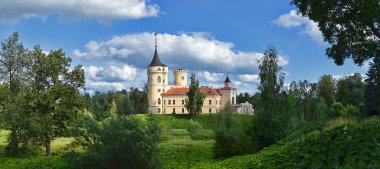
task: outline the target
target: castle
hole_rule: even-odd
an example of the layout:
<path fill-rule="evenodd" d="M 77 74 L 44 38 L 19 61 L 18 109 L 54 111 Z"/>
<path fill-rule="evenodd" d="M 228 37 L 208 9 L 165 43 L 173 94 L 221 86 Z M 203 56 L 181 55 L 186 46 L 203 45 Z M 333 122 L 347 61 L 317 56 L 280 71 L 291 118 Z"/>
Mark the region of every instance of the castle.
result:
<path fill-rule="evenodd" d="M 189 91 L 188 82 L 188 74 L 187 70 L 181 69 L 174 70 L 174 84 L 169 86 L 168 81 L 168 75 L 169 69 L 166 65 L 162 63 L 158 55 L 157 48 L 157 39 L 155 45 L 155 49 L 153 58 L 151 62 L 147 68 L 148 84 L 148 97 L 149 105 L 148 109 L 150 114 L 189 114 L 185 106 L 186 101 L 187 97 L 186 93 Z M 232 83 L 228 76 L 224 82 L 224 87 L 220 88 L 205 87 L 201 87 L 200 90 L 206 96 L 203 105 L 201 113 L 216 113 L 220 111 L 226 104 L 236 105 L 236 88 L 232 88 Z"/>

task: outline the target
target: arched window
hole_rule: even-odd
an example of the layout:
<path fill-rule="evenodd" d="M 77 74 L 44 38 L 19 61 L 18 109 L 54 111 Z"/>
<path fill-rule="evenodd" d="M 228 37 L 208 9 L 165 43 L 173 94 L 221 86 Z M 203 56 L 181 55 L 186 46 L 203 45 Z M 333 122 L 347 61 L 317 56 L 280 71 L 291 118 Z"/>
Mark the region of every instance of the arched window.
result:
<path fill-rule="evenodd" d="M 158 103 L 160 106 L 161 102 L 161 99 L 159 97 L 158 99 Z"/>
<path fill-rule="evenodd" d="M 157 83 L 161 83 L 161 77 L 159 75 L 157 78 Z"/>
<path fill-rule="evenodd" d="M 210 107 L 209 109 L 209 113 L 212 113 L 212 109 Z"/>
<path fill-rule="evenodd" d="M 160 67 L 159 69 L 158 67 L 158 71 L 161 71 Z"/>
<path fill-rule="evenodd" d="M 159 107 L 158 109 L 158 113 L 161 113 L 161 109 Z"/>

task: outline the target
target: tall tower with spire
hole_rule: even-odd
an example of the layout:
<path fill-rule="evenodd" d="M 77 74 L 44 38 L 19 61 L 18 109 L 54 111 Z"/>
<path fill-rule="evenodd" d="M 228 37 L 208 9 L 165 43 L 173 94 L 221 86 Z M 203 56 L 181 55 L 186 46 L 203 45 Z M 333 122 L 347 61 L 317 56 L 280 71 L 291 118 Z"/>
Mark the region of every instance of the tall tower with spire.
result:
<path fill-rule="evenodd" d="M 219 91 L 222 95 L 221 101 L 221 105 L 224 106 L 227 104 L 232 105 L 236 105 L 236 88 L 234 88 L 232 87 L 232 83 L 230 79 L 227 74 L 227 76 L 224 82 L 224 87 L 219 89 Z"/>
<path fill-rule="evenodd" d="M 148 109 L 149 113 L 154 114 L 159 114 L 163 112 L 162 108 L 163 102 L 161 97 L 161 93 L 165 92 L 166 87 L 167 89 L 168 83 L 168 66 L 162 63 L 158 55 L 157 48 L 157 35 L 155 32 L 155 50 L 153 58 L 151 62 L 148 66 L 147 68 L 148 80 L 148 99 L 149 105 Z"/>

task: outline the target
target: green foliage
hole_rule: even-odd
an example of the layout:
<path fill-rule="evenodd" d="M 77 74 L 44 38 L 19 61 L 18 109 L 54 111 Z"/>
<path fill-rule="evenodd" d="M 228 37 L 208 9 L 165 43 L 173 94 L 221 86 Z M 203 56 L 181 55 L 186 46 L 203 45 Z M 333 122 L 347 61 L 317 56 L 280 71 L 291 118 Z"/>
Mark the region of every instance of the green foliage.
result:
<path fill-rule="evenodd" d="M 369 115 L 380 115 L 380 57 L 375 57 L 377 58 L 374 58 L 372 63 L 370 63 L 370 67 L 367 73 L 368 78 L 365 80 L 366 84 L 365 93 L 365 104 L 366 114 Z"/>
<path fill-rule="evenodd" d="M 202 125 L 199 123 L 190 119 L 187 126 L 187 131 L 189 132 L 190 136 L 191 139 L 196 140 L 200 140 L 211 139 L 213 138 L 213 134 L 212 130 L 204 130 Z"/>
<path fill-rule="evenodd" d="M 360 117 L 361 115 L 360 111 L 359 110 L 356 106 L 350 105 L 348 105 L 345 107 L 347 116 Z"/>
<path fill-rule="evenodd" d="M 335 101 L 335 91 L 336 89 L 335 82 L 332 76 L 330 75 L 324 75 L 322 76 L 321 76 L 319 81 L 318 84 L 319 96 L 321 96 L 325 101 L 327 106 L 330 107 Z"/>
<path fill-rule="evenodd" d="M 363 78 L 360 73 L 356 73 L 353 75 L 344 76 L 344 77 L 337 81 L 337 86 L 336 97 L 338 102 L 342 102 L 343 105 L 349 105 L 358 106 L 363 102 L 365 85 L 363 81 Z"/>
<path fill-rule="evenodd" d="M 190 134 L 191 135 L 201 132 L 203 130 L 203 126 L 197 122 L 196 122 L 191 119 L 190 119 L 187 126 L 187 130 Z"/>
<path fill-rule="evenodd" d="M 253 146 L 251 141 L 251 137 L 249 134 L 249 132 L 251 121 L 248 121 L 248 123 L 243 123 L 245 122 L 234 117 L 231 107 L 227 107 L 226 109 L 222 111 L 218 114 L 214 130 L 215 136 L 215 143 L 213 147 L 214 157 L 218 158 L 225 157 L 229 157 L 231 156 L 245 154 L 253 151 Z M 249 119 L 250 119 L 250 116 L 244 116 Z"/>
<path fill-rule="evenodd" d="M 189 89 L 189 90 L 186 95 L 187 95 L 188 99 L 186 101 L 185 106 L 188 111 L 190 114 L 191 115 L 196 115 L 200 113 L 201 113 L 203 104 L 205 97 L 205 95 L 204 94 L 200 92 L 199 83 L 199 79 L 196 79 L 196 77 L 195 73 L 192 73 L 191 78 L 190 76 L 191 82 Z"/>
<path fill-rule="evenodd" d="M 379 28 L 380 22 L 380 4 L 378 0 L 357 0 L 353 1 L 339 0 L 331 1 L 333 0 L 292 0 L 292 4 L 298 7 L 301 14 L 308 17 L 313 21 L 317 23 L 323 35 L 325 41 L 326 41 L 333 46 L 325 50 L 328 57 L 334 59 L 335 63 L 339 65 L 343 64 L 346 58 L 352 58 L 355 63 L 359 65 L 362 65 L 364 61 L 370 58 L 375 58 L 380 56 L 379 46 L 380 32 Z"/>
<path fill-rule="evenodd" d="M 69 168 L 69 166 L 67 162 L 60 156 L 45 157 L 39 156 L 40 157 L 35 157 L 27 159 L 9 158 L 4 158 L 0 159 L 0 168 L 3 169 L 16 169 L 14 168 L 21 169 L 65 169 Z"/>
<path fill-rule="evenodd" d="M 380 128 L 380 121 L 377 119 L 368 119 L 358 123 L 352 122 L 336 124 L 325 128 L 318 126 L 308 126 L 299 130 L 273 145 L 268 147 L 256 154 L 233 157 L 222 161 L 213 166 L 215 168 L 272 168 L 380 168 L 380 147 L 379 145 L 380 135 L 378 131 Z"/>
<path fill-rule="evenodd" d="M 131 116 L 121 116 L 117 117 L 112 117 L 103 121 L 103 126 L 99 132 L 100 143 L 94 145 L 89 147 L 88 151 L 83 154 L 78 153 L 75 159 L 75 155 L 71 155 L 72 165 L 76 168 L 110 168 L 108 169 L 117 168 L 161 168 L 161 163 L 158 151 L 157 145 L 161 138 L 159 131 L 158 125 L 156 120 L 151 118 L 147 119 L 146 126 L 142 121 L 135 117 Z"/>
<path fill-rule="evenodd" d="M 332 117 L 343 117 L 347 115 L 346 109 L 343 105 L 343 104 L 339 102 L 336 102 L 332 104 L 329 110 L 329 116 Z"/>
<path fill-rule="evenodd" d="M 78 113 L 78 116 L 74 121 L 69 131 L 70 135 L 70 136 L 74 137 L 75 141 L 72 143 L 75 145 L 80 145 L 88 147 L 100 143 L 100 138 L 99 133 L 101 129 L 101 123 L 95 120 L 91 112 L 88 112 L 86 109 L 85 111 Z"/>
<path fill-rule="evenodd" d="M 81 65 L 76 66 L 70 71 L 71 58 L 65 56 L 65 54 L 61 49 L 52 51 L 46 55 L 39 46 L 35 46 L 34 50 L 31 54 L 33 60 L 31 68 L 31 72 L 32 76 L 30 84 L 31 92 L 30 109 L 32 110 L 30 124 L 29 137 L 31 137 L 34 144 L 40 145 L 44 145 L 46 150 L 46 155 L 51 156 L 51 143 L 54 138 L 62 135 L 67 129 L 69 124 L 72 122 L 78 111 L 84 108 L 84 101 L 78 90 L 84 87 L 84 71 Z"/>

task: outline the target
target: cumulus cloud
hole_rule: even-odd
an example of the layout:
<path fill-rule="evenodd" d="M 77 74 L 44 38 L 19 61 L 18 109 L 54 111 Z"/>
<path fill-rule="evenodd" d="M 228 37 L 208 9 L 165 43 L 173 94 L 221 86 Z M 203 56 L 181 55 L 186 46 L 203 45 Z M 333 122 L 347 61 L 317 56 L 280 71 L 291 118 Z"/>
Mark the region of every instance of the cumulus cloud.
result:
<path fill-rule="evenodd" d="M 247 82 L 259 83 L 259 76 L 256 74 L 246 74 L 242 75 L 239 75 L 239 79 L 242 81 Z"/>
<path fill-rule="evenodd" d="M 324 43 L 322 33 L 319 29 L 318 24 L 306 17 L 304 17 L 300 14 L 298 14 L 296 10 L 291 10 L 290 12 L 282 15 L 273 22 L 276 24 L 282 27 L 289 28 L 302 27 L 300 34 L 305 35 L 312 39 L 314 41 L 320 43 Z"/>
<path fill-rule="evenodd" d="M 85 67 L 86 76 L 89 80 L 94 81 L 100 81 L 115 82 L 132 81 L 136 79 L 136 68 L 133 67 L 128 65 L 124 65 L 124 66 L 120 68 L 115 66 L 111 66 L 106 68 L 102 67 L 93 66 Z"/>
<path fill-rule="evenodd" d="M 57 14 L 63 18 L 72 19 L 95 19 L 101 22 L 106 23 L 116 20 L 137 19 L 147 17 L 153 17 L 159 15 L 159 6 L 155 4 L 148 4 L 148 0 L 61 0 L 40 0 L 36 1 L 26 0 L 2 0 L 0 7 L 0 22 L 13 22 L 18 21 L 21 19 L 35 17 L 43 19 L 52 14 Z"/>
<path fill-rule="evenodd" d="M 194 32 L 192 33 L 166 34 L 160 34 L 157 36 L 158 40 L 158 52 L 162 62 L 166 64 L 171 68 L 185 68 L 194 71 L 204 71 L 213 70 L 213 72 L 248 73 L 257 72 L 258 68 L 258 61 L 263 57 L 262 53 L 251 51 L 242 51 L 234 49 L 234 43 L 220 41 L 206 33 L 200 32 Z M 83 50 L 75 50 L 74 55 L 79 58 L 87 60 L 112 60 L 127 63 L 133 63 L 137 68 L 145 69 L 151 60 L 153 55 L 154 47 L 154 38 L 153 33 L 146 32 L 119 36 L 114 36 L 111 40 L 100 42 L 93 41 L 89 42 L 85 45 Z M 285 57 L 279 57 L 279 63 L 283 66 L 289 63 Z M 209 80 L 214 80 L 210 78 Z"/>
<path fill-rule="evenodd" d="M 199 75 L 200 77 L 209 82 L 220 82 L 225 75 L 222 73 L 212 73 L 208 71 L 203 71 L 205 72 L 200 72 Z"/>

